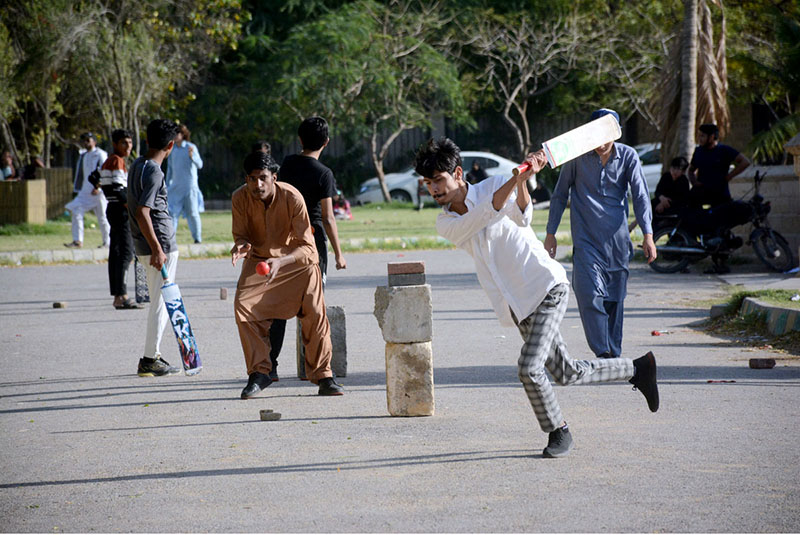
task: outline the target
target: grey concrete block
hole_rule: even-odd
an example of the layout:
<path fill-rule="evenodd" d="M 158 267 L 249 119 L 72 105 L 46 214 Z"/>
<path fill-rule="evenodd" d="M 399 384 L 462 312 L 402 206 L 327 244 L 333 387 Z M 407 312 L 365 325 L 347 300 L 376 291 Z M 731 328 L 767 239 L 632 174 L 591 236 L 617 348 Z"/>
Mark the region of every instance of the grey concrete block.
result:
<path fill-rule="evenodd" d="M 433 368 L 432 357 L 432 345 L 430 341 L 421 343 L 403 344 L 387 343 L 385 352 L 386 360 L 387 404 L 390 415 L 395 416 L 432 416 L 435 410 Z"/>
<path fill-rule="evenodd" d="M 424 273 L 418 273 L 414 274 L 388 274 L 388 286 L 405 286 L 422 285 L 426 284 L 426 277 Z"/>
<path fill-rule="evenodd" d="M 714 319 L 715 318 L 723 316 L 728 305 L 722 304 L 714 305 L 710 308 L 710 318 Z"/>
<path fill-rule="evenodd" d="M 376 288 L 375 297 L 374 314 L 380 326 L 384 340 L 393 343 L 410 343 L 427 342 L 432 340 L 432 307 L 431 288 L 428 284 L 415 286 L 381 286 Z"/>
<path fill-rule="evenodd" d="M 344 307 L 338 306 L 328 306 L 326 311 L 330 326 L 332 347 L 333 353 L 331 363 L 331 368 L 335 376 L 340 377 L 346 377 L 347 373 L 347 354 L 346 331 L 346 320 Z"/>
<path fill-rule="evenodd" d="M 346 321 L 344 307 L 338 306 L 328 306 L 325 311 L 329 321 L 332 349 L 331 367 L 333 374 L 337 377 L 346 377 L 347 373 Z M 298 317 L 297 321 L 296 350 L 297 374 L 298 378 L 302 379 L 306 379 L 305 370 L 305 350 L 302 340 L 301 322 Z"/>

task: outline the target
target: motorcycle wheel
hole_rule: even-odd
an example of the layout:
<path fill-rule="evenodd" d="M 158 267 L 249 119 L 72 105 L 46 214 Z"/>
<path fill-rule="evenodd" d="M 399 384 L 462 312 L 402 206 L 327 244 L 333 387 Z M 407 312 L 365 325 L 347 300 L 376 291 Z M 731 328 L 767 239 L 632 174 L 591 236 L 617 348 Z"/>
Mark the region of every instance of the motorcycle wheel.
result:
<path fill-rule="evenodd" d="M 770 269 L 779 272 L 784 272 L 794 267 L 794 259 L 792 251 L 784 237 L 774 230 L 765 228 L 758 228 L 751 234 L 750 239 L 754 250 L 759 259 Z"/>
<path fill-rule="evenodd" d="M 652 269 L 660 273 L 674 273 L 685 269 L 691 260 L 688 254 L 684 253 L 671 253 L 658 251 L 658 247 L 668 245 L 672 246 L 689 247 L 693 245 L 693 240 L 684 230 L 678 229 L 671 237 L 670 235 L 674 227 L 657 229 L 654 236 L 654 241 L 657 251 L 657 256 L 655 260 L 649 264 Z"/>

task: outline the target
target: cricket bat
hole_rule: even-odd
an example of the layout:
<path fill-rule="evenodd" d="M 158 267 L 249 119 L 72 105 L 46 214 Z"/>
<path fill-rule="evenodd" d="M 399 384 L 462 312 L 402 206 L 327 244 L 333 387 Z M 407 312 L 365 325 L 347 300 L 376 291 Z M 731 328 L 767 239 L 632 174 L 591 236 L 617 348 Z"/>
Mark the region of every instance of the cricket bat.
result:
<path fill-rule="evenodd" d="M 548 162 L 551 168 L 555 168 L 600 146 L 620 138 L 622 133 L 620 126 L 614 117 L 610 113 L 549 140 L 542 144 Z M 524 163 L 513 170 L 514 177 L 528 170 L 530 164 Z"/>
<path fill-rule="evenodd" d="M 169 281 L 166 266 L 162 266 L 161 272 L 164 282 L 161 288 L 161 293 L 177 340 L 185 374 L 194 375 L 202 371 L 202 366 L 198 351 L 196 342 L 184 305 L 179 287 L 174 283 Z"/>

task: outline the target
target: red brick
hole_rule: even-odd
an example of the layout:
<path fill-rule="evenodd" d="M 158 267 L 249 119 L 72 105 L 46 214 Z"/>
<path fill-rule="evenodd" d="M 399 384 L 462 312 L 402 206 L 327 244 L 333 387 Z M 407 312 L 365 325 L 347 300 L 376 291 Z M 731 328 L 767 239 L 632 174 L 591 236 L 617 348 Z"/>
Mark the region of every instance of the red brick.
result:
<path fill-rule="evenodd" d="M 389 262 L 387 265 L 389 275 L 406 274 L 425 274 L 425 266 L 424 261 L 416 261 L 414 262 Z"/>

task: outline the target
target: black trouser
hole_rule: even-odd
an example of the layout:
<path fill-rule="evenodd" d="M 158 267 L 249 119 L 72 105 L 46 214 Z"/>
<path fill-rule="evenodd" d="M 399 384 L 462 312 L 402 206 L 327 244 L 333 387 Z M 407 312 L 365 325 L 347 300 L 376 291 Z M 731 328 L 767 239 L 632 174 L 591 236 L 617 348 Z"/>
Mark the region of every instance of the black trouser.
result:
<path fill-rule="evenodd" d="M 274 319 L 270 328 L 270 343 L 271 347 L 270 356 L 273 371 L 277 370 L 277 362 L 284 340 L 287 320 L 279 319 Z M 318 252 L 320 269 L 323 277 L 323 292 L 326 284 L 327 264 L 327 249 L 326 238 L 322 227 L 318 228 L 314 227 L 315 244 Z"/>
<path fill-rule="evenodd" d="M 111 296 L 121 296 L 127 294 L 126 278 L 129 267 L 134 255 L 134 248 L 129 225 L 129 218 L 127 210 L 124 204 L 120 202 L 109 202 L 106 211 L 106 215 L 110 225 L 110 239 L 108 265 L 110 292 Z"/>

